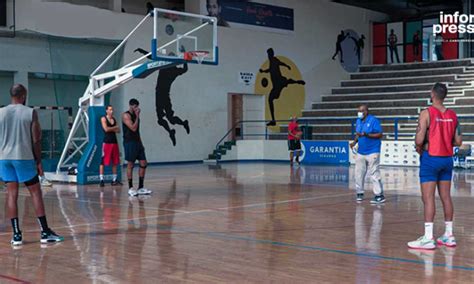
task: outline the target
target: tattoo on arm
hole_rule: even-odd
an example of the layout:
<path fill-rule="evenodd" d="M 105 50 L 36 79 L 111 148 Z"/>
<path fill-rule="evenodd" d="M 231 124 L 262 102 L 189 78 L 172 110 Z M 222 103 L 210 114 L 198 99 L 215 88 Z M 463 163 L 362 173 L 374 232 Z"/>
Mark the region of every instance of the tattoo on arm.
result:
<path fill-rule="evenodd" d="M 458 123 L 456 129 L 458 135 L 461 136 L 462 134 L 461 130 L 461 126 L 459 122 Z"/>

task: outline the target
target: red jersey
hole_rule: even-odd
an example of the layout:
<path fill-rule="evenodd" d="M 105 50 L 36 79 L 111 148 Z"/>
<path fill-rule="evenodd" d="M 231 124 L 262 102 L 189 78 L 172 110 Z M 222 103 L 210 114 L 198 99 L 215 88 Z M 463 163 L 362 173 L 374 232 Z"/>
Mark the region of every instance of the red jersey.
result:
<path fill-rule="evenodd" d="M 293 122 L 293 121 L 289 123 L 288 128 L 289 133 L 294 134 L 292 135 L 296 135 L 298 131 L 298 127 L 299 127 L 297 122 Z M 296 138 L 290 135 L 288 135 L 288 140 L 296 140 Z"/>
<path fill-rule="evenodd" d="M 456 113 L 450 109 L 446 109 L 444 113 L 432 106 L 428 108 L 430 118 L 429 133 L 428 139 L 429 145 L 428 152 L 430 156 L 434 156 L 445 157 L 453 156 L 453 141 L 458 121 Z"/>

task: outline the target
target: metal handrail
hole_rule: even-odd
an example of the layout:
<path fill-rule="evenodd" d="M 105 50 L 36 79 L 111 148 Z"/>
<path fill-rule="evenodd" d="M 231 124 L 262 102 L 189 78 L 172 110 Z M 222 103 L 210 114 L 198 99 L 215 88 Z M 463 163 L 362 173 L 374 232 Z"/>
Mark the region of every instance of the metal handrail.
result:
<path fill-rule="evenodd" d="M 299 122 L 308 128 L 310 122 L 315 121 L 347 121 L 351 123 L 351 135 L 353 139 L 355 136 L 355 127 L 357 118 L 353 117 L 350 118 L 346 117 L 325 117 L 321 118 L 298 118 L 298 122 Z M 417 120 L 419 116 L 398 116 L 394 117 L 378 117 L 378 120 L 383 121 L 393 121 L 394 125 L 394 140 L 398 140 L 399 136 L 413 136 L 403 133 L 399 134 L 398 126 L 401 120 Z M 226 133 L 216 144 L 215 149 L 218 154 L 219 147 L 226 138 L 239 126 L 241 126 L 241 137 L 244 137 L 243 130 L 243 125 L 250 123 L 268 123 L 270 120 L 241 120 L 234 124 Z M 264 136 L 266 141 L 268 138 L 268 126 L 265 126 L 265 134 L 247 134 L 247 136 L 257 136 L 261 137 Z M 470 119 L 474 119 L 474 116 L 469 115 L 465 116 L 458 116 L 458 120 Z M 286 122 L 290 122 L 292 120 L 275 120 L 276 123 Z M 216 156 L 216 161 L 220 160 Z"/>

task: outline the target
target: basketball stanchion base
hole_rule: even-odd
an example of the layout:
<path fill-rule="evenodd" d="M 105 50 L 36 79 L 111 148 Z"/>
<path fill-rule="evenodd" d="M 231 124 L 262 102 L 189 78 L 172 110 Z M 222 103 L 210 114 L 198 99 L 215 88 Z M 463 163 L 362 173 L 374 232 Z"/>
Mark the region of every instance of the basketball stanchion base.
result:
<path fill-rule="evenodd" d="M 88 108 L 89 124 L 89 142 L 84 151 L 78 163 L 76 168 L 64 169 L 59 174 L 53 173 L 45 173 L 45 177 L 53 181 L 70 182 L 81 184 L 91 184 L 100 182 L 99 168 L 102 161 L 102 147 L 104 136 L 104 132 L 101 123 L 101 117 L 105 116 L 105 108 L 102 106 L 91 106 Z M 104 182 L 112 182 L 112 176 L 111 167 L 104 167 Z M 121 182 L 122 165 L 117 165 L 117 179 Z"/>

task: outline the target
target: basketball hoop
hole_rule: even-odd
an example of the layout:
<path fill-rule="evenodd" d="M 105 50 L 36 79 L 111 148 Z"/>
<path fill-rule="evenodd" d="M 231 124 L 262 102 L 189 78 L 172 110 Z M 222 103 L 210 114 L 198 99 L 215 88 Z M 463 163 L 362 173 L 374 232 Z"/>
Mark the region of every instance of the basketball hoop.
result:
<path fill-rule="evenodd" d="M 184 52 L 184 60 L 188 61 L 195 60 L 196 60 L 198 64 L 201 64 L 205 58 L 209 56 L 209 52 L 207 51 L 191 51 L 187 52 Z"/>

